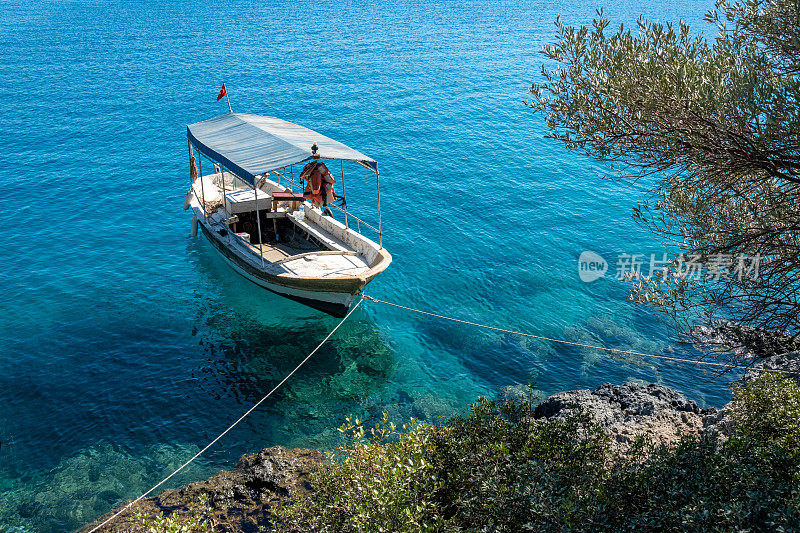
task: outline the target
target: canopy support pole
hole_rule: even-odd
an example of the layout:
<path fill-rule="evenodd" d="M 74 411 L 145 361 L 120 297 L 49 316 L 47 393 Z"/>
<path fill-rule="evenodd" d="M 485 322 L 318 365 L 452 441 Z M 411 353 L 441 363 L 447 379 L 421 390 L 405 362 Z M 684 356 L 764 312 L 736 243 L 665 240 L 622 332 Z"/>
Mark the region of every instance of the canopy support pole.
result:
<path fill-rule="evenodd" d="M 204 214 L 204 218 L 207 222 L 208 218 L 207 205 L 205 200 L 204 191 L 204 183 L 202 171 L 202 167 L 201 162 L 202 158 L 198 151 L 198 169 L 199 179 L 201 183 L 201 192 L 202 204 L 203 202 L 202 209 Z"/>
<path fill-rule="evenodd" d="M 344 199 L 343 206 L 344 210 L 345 222 L 345 226 L 349 229 L 348 215 L 347 210 L 346 192 L 345 185 L 345 181 L 343 169 L 343 161 L 344 160 L 340 161 L 341 165 L 341 169 L 342 191 L 342 195 Z"/>
<path fill-rule="evenodd" d="M 204 216 L 204 220 L 208 220 L 207 208 L 204 193 L 204 187 L 201 160 L 202 162 L 202 156 L 198 149 L 198 154 L 196 159 L 197 163 L 198 174 L 198 178 L 201 184 L 201 191 L 202 209 Z M 191 156 L 193 151 L 191 142 L 192 141 L 188 140 L 190 155 Z M 194 184 L 192 182 L 191 187 L 193 188 Z"/>
<path fill-rule="evenodd" d="M 223 202 L 223 206 L 225 210 L 225 215 L 227 216 L 228 215 L 227 206 L 227 202 L 225 184 L 224 167 L 220 164 L 221 183 Z"/>
<path fill-rule="evenodd" d="M 258 197 L 258 179 L 254 183 L 255 206 L 256 208 L 257 225 L 259 240 L 258 238 L 260 256 L 262 269 L 264 268 L 263 247 L 261 226 L 260 217 Z"/>
<path fill-rule="evenodd" d="M 187 137 L 188 149 L 189 147 L 190 163 L 190 187 L 193 186 L 192 173 L 192 161 L 194 157 L 193 150 L 191 143 L 191 142 Z"/>
<path fill-rule="evenodd" d="M 222 190 L 224 213 L 223 219 L 227 219 L 229 215 L 227 207 L 227 203 L 224 170 L 224 166 L 220 164 L 220 170 L 222 185 Z M 228 239 L 229 246 L 231 242 L 231 229 L 229 225 L 225 224 L 225 227 Z"/>
<path fill-rule="evenodd" d="M 380 191 L 379 176 L 379 172 L 376 167 L 375 173 L 376 175 L 377 199 L 378 221 L 379 244 L 380 248 L 383 248 L 382 243 L 382 227 L 381 212 Z"/>

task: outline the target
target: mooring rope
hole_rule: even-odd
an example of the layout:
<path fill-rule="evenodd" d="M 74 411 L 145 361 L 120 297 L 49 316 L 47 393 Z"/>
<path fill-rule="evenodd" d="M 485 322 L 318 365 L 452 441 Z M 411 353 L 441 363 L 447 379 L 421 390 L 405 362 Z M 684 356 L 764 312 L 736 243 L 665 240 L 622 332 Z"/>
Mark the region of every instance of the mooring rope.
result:
<path fill-rule="evenodd" d="M 363 301 L 363 296 L 341 320 L 315 348 L 288 374 L 271 390 L 232 424 L 176 470 L 162 480 L 122 509 L 106 520 L 92 529 L 89 533 L 93 533 L 106 525 L 115 519 L 160 487 L 170 479 L 181 471 L 199 457 L 258 407 L 286 382 L 323 346 Z"/>
<path fill-rule="evenodd" d="M 421 310 L 382 300 L 363 294 L 362 298 L 375 302 L 433 317 L 495 331 L 578 347 L 594 349 L 610 352 L 685 363 L 718 367 L 729 369 L 740 369 L 749 370 L 755 367 L 729 364 L 716 362 L 644 353 L 635 351 L 604 347 L 537 335 L 529 333 L 496 327 L 469 321 Z M 756 370 L 778 373 L 792 374 L 793 372 L 781 369 L 755 368 Z"/>
<path fill-rule="evenodd" d="M 749 366 L 737 365 L 652 354 L 593 345 L 549 337 L 473 322 L 410 307 L 375 298 L 362 293 L 358 301 L 342 319 L 314 349 L 288 374 L 270 391 L 227 428 L 192 457 L 177 469 L 151 488 L 106 520 L 92 529 L 88 533 L 93 533 L 111 522 L 160 487 L 199 457 L 256 409 L 287 381 L 324 345 L 365 299 L 420 314 L 489 330 L 573 346 L 616 353 L 698 365 L 712 366 L 727 369 L 734 368 L 748 370 L 755 368 Z M 793 372 L 780 369 L 757 368 L 756 370 L 770 372 L 792 374 Z"/>

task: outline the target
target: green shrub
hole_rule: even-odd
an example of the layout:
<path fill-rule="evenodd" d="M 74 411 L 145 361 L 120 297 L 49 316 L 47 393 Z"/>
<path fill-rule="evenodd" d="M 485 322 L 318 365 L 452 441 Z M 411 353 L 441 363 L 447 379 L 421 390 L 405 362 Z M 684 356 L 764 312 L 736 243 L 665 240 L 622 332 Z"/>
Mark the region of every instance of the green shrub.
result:
<path fill-rule="evenodd" d="M 774 444 L 789 450 L 797 450 L 800 443 L 800 386 L 792 379 L 776 373 L 764 373 L 746 387 L 739 386 L 734 389 L 734 396 L 732 414 L 736 430 L 736 436 L 761 446 Z"/>
<path fill-rule="evenodd" d="M 735 391 L 733 420 L 729 439 L 708 431 L 702 438 L 685 438 L 673 448 L 657 446 L 643 437 L 624 455 L 611 453 L 605 434 L 581 411 L 561 419 L 534 421 L 532 398 L 476 401 L 468 412 L 439 427 L 413 423 L 399 431 L 386 419 L 367 432 L 357 419 L 340 428 L 351 437 L 339 460 L 315 477 L 313 495 L 277 511 L 275 531 L 399 531 L 486 532 L 493 531 L 800 531 L 800 455 L 797 451 L 800 388 L 789 380 L 766 375 Z"/>
<path fill-rule="evenodd" d="M 372 532 L 413 532 L 438 531 L 443 524 L 432 496 L 437 488 L 438 482 L 425 455 L 432 428 L 413 420 L 399 432 L 385 413 L 383 420 L 367 431 L 358 419 L 349 419 L 339 430 L 348 436 L 349 444 L 341 449 L 346 459 L 319 473 L 314 480 L 314 496 L 278 510 L 279 531 Z"/>
<path fill-rule="evenodd" d="M 698 439 L 685 437 L 675 448 L 651 447 L 645 449 L 646 460 L 639 462 L 620 458 L 599 486 L 599 494 L 595 502 L 585 502 L 592 529 L 652 531 L 756 531 L 797 530 L 800 526 L 797 483 L 800 463 L 783 449 L 774 446 L 768 453 L 741 447 L 732 440 L 721 440 L 716 433 L 711 432 Z"/>
<path fill-rule="evenodd" d="M 201 495 L 198 504 L 190 505 L 187 513 L 174 512 L 168 516 L 164 516 L 163 511 L 154 516 L 139 510 L 135 512 L 129 531 L 142 531 L 148 533 L 204 533 L 214 531 L 209 519 L 213 511 L 206 495 Z"/>
<path fill-rule="evenodd" d="M 530 521 L 531 513 L 537 513 L 547 520 L 554 512 L 533 496 L 546 488 L 562 487 L 563 492 L 578 498 L 576 479 L 581 478 L 587 483 L 595 478 L 604 461 L 606 437 L 581 414 L 553 423 L 541 424 L 532 419 L 532 401 L 506 398 L 499 402 L 481 399 L 474 404 L 467 416 L 455 418 L 447 426 L 437 427 L 413 422 L 398 432 L 385 414 L 382 422 L 366 432 L 359 420 L 349 420 L 340 429 L 350 437 L 350 443 L 342 449 L 344 459 L 317 475 L 314 481 L 315 491 L 312 496 L 277 511 L 275 531 L 323 531 L 360 532 L 383 531 L 516 531 Z"/>
<path fill-rule="evenodd" d="M 436 497 L 450 528 L 455 531 L 521 531 L 535 522 L 539 528 L 563 523 L 562 515 L 568 514 L 573 502 L 583 496 L 604 473 L 608 438 L 582 413 L 545 423 L 533 419 L 533 405 L 530 398 L 519 400 L 505 398 L 498 402 L 481 399 L 474 404 L 467 416 L 456 417 L 446 426 L 433 431 L 428 455 L 440 484 Z"/>

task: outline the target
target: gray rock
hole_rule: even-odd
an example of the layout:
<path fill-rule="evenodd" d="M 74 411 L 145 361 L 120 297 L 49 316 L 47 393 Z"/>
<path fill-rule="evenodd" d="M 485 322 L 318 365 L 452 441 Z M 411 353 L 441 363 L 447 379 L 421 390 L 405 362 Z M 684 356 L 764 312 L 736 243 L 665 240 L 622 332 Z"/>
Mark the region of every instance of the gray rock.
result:
<path fill-rule="evenodd" d="M 604 384 L 593 391 L 579 390 L 555 394 L 537 406 L 534 411 L 534 417 L 549 419 L 566 416 L 578 409 L 587 412 L 600 427 L 611 437 L 613 447 L 623 451 L 632 444 L 638 436 L 646 436 L 662 444 L 669 445 L 678 441 L 682 435 L 699 435 L 718 415 L 718 409 L 704 409 L 675 390 L 660 385 L 629 382 L 621 385 Z"/>
<path fill-rule="evenodd" d="M 792 377 L 796 381 L 800 382 L 800 352 L 796 351 L 787 353 L 771 356 L 754 363 L 753 368 L 747 371 L 740 382 L 743 385 L 756 378 L 761 374 L 764 369 L 784 371 L 788 377 Z"/>
<path fill-rule="evenodd" d="M 323 453 L 312 449 L 289 449 L 277 446 L 242 456 L 233 471 L 222 471 L 211 478 L 176 489 L 165 490 L 156 497 L 143 499 L 133 509 L 129 509 L 99 531 L 105 532 L 118 531 L 137 531 L 131 521 L 137 509 L 153 517 L 162 511 L 166 517 L 174 513 L 189 514 L 190 508 L 199 506 L 202 496 L 206 497 L 210 505 L 208 516 L 215 531 L 255 532 L 262 528 L 269 528 L 271 508 L 291 498 L 309 493 L 311 488 L 309 481 L 311 474 L 327 461 Z M 125 502 L 118 508 L 85 527 L 85 532 L 107 519 L 129 502 Z"/>
<path fill-rule="evenodd" d="M 748 326 L 729 321 L 719 320 L 712 324 L 693 328 L 691 336 L 693 340 L 698 347 L 709 349 L 713 353 L 734 355 L 738 359 L 766 358 L 798 349 L 798 345 L 790 334 L 784 331 L 774 331 L 756 327 Z"/>

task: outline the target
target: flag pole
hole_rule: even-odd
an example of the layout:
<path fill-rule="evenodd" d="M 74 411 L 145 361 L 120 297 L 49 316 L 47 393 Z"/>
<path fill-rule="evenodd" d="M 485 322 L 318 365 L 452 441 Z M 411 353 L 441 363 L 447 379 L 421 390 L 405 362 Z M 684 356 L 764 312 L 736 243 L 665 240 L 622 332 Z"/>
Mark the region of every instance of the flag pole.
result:
<path fill-rule="evenodd" d="M 229 108 L 229 112 L 233 113 L 232 112 L 232 110 L 227 91 L 227 89 L 225 93 L 227 103 Z"/>

